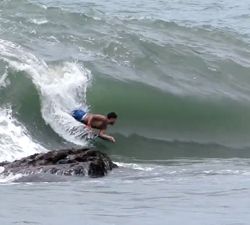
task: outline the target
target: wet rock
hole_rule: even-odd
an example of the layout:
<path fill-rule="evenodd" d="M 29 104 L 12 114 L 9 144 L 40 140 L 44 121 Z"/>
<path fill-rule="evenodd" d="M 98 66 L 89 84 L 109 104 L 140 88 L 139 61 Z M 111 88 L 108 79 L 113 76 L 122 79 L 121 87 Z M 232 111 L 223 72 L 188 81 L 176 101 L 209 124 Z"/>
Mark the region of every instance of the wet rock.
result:
<path fill-rule="evenodd" d="M 0 166 L 5 168 L 2 174 L 6 175 L 13 174 L 32 174 L 45 173 L 61 175 L 71 175 L 97 177 L 102 177 L 106 175 L 111 170 L 118 167 L 115 163 L 112 162 L 108 155 L 102 152 L 92 149 L 86 148 L 84 149 L 63 149 L 49 152 L 45 153 L 37 153 L 27 157 L 11 162 L 0 162 Z"/>

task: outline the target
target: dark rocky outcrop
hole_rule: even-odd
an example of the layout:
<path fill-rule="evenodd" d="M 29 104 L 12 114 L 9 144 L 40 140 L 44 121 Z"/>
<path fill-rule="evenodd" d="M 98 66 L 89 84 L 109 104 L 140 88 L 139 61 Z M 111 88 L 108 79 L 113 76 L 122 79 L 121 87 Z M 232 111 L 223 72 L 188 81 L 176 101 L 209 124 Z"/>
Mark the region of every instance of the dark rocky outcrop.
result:
<path fill-rule="evenodd" d="M 1 162 L 0 166 L 4 168 L 3 174 L 6 175 L 19 173 L 24 174 L 47 173 L 61 175 L 76 175 L 83 176 L 87 175 L 91 177 L 101 177 L 107 175 L 107 173 L 118 166 L 111 161 L 107 154 L 104 153 L 97 150 L 91 149 L 85 148 L 87 149 L 65 149 L 47 152 L 48 153 L 39 153 L 17 160 L 13 162 Z"/>

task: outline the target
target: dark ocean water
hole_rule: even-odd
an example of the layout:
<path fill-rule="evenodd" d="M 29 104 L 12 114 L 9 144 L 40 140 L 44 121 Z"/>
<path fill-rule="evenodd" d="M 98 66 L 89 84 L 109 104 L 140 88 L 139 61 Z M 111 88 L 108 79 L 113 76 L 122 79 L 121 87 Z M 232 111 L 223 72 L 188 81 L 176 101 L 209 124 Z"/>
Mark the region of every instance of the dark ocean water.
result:
<path fill-rule="evenodd" d="M 106 131 L 116 138 L 115 144 L 98 141 L 95 146 L 110 155 L 121 167 L 102 179 L 52 177 L 48 175 L 6 177 L 0 176 L 0 190 L 6 201 L 0 207 L 0 224 L 83 224 L 136 224 L 184 224 L 248 224 L 249 205 L 246 200 L 249 194 L 250 120 L 250 78 L 249 74 L 250 42 L 250 4 L 245 1 L 192 1 L 188 2 L 180 1 L 99 1 L 91 2 L 78 0 L 70 1 L 12 1 L 0 1 L 0 161 L 17 159 L 38 152 L 44 152 L 60 148 L 88 146 L 88 142 L 81 138 L 86 129 L 69 115 L 69 111 L 80 107 L 93 113 L 106 114 L 112 110 L 118 113 L 118 122 Z"/>

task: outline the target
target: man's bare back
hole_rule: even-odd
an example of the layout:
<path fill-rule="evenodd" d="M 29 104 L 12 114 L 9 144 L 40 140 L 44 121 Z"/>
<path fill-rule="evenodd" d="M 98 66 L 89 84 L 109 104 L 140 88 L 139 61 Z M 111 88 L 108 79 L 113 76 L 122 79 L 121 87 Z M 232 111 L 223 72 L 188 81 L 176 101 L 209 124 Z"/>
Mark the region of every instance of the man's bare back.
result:
<path fill-rule="evenodd" d="M 89 125 L 93 128 L 101 130 L 101 129 L 105 129 L 106 128 L 108 123 L 107 118 L 101 115 L 92 115 L 90 114 L 88 115 L 84 118 L 83 123 L 88 126 Z"/>
<path fill-rule="evenodd" d="M 88 114 L 82 110 L 75 110 L 72 112 L 72 116 L 78 121 L 84 124 L 90 129 L 92 129 L 92 128 L 100 130 L 99 135 L 112 141 L 112 142 L 116 142 L 115 141 L 114 137 L 104 134 L 104 133 L 106 130 L 108 125 L 114 125 L 116 121 L 117 117 L 116 113 L 112 112 L 105 116 L 97 114 Z"/>

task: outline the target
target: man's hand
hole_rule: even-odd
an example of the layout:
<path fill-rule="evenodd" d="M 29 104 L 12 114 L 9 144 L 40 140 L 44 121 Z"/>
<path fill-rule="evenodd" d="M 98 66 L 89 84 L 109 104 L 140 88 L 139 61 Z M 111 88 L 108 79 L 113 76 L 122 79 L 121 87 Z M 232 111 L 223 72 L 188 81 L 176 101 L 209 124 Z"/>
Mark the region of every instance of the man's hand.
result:
<path fill-rule="evenodd" d="M 101 136 L 111 141 L 111 142 L 115 143 L 115 141 L 114 137 L 104 134 L 104 133 L 106 129 L 102 129 L 99 134 Z"/>
<path fill-rule="evenodd" d="M 114 137 L 110 136 L 110 140 L 114 143 L 115 143 L 115 141 Z"/>

